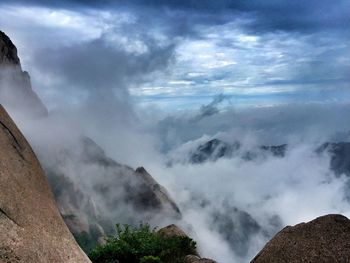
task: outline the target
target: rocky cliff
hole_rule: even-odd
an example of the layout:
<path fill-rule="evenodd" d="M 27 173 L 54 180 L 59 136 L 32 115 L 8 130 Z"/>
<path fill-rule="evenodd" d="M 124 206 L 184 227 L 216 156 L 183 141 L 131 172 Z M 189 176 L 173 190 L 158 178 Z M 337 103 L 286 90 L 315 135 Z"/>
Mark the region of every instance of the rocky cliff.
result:
<path fill-rule="evenodd" d="M 29 75 L 26 71 L 22 71 L 20 60 L 17 54 L 17 50 L 15 46 L 7 35 L 0 30 L 0 103 L 6 107 L 6 109 L 17 114 L 21 114 L 27 117 L 32 117 L 47 116 L 47 110 L 37 95 L 32 89 Z"/>
<path fill-rule="evenodd" d="M 55 200 L 43 171 L 36 157 L 29 144 L 8 115 L 2 106 L 0 106 L 0 183 L 1 187 L 0 196 L 0 262 L 25 262 L 32 263 L 63 262 L 90 262 L 75 241 L 64 222 L 56 206 Z"/>
<path fill-rule="evenodd" d="M 52 136 L 52 141 L 42 143 L 44 147 L 36 145 L 35 149 L 51 186 L 60 212 L 69 228 L 81 245 L 87 250 L 94 246 L 100 237 L 112 231 L 115 223 L 137 223 L 141 221 L 158 223 L 157 219 L 180 217 L 180 212 L 177 206 L 162 186 L 158 184 L 146 170 L 142 168 L 135 170 L 108 157 L 100 146 L 82 134 L 78 137 L 72 136 L 59 143 L 52 143 L 58 139 Z M 26 120 L 33 118 L 41 121 L 43 127 L 54 130 L 58 128 L 53 121 L 47 121 L 50 117 L 45 107 L 37 95 L 32 89 L 28 72 L 23 71 L 17 53 L 17 49 L 8 36 L 0 31 L 0 101 L 12 114 L 24 116 Z M 67 133 L 72 133 L 68 128 Z M 41 137 L 37 141 L 41 141 Z"/>

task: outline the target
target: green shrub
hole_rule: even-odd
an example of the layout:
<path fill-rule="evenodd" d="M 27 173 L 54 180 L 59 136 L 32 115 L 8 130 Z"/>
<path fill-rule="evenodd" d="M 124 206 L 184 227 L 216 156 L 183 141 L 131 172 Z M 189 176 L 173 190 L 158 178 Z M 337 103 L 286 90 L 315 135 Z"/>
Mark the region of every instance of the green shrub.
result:
<path fill-rule="evenodd" d="M 196 245 L 194 241 L 187 237 L 167 237 L 159 233 L 158 233 L 147 224 L 141 224 L 137 227 L 133 227 L 128 225 L 122 225 L 116 224 L 116 235 L 107 239 L 106 244 L 98 246 L 90 252 L 89 256 L 93 263 L 109 263 L 118 261 L 121 263 L 149 263 L 153 262 L 160 263 L 182 263 L 186 255 L 195 253 Z"/>

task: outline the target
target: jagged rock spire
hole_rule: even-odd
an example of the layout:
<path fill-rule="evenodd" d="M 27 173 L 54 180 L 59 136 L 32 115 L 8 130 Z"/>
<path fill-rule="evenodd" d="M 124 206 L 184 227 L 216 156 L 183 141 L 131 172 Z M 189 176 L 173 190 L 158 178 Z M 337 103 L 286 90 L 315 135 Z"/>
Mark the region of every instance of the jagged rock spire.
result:
<path fill-rule="evenodd" d="M 0 103 L 4 105 L 7 110 L 14 115 L 21 115 L 25 117 L 40 117 L 48 115 L 46 108 L 36 93 L 32 90 L 30 78 L 28 72 L 22 70 L 20 62 L 17 53 L 17 49 L 8 36 L 4 32 L 0 31 Z"/>
<path fill-rule="evenodd" d="M 0 31 L 0 65 L 7 65 L 9 64 L 16 65 L 20 66 L 20 61 L 17 54 L 17 49 L 10 39 L 4 32 Z"/>

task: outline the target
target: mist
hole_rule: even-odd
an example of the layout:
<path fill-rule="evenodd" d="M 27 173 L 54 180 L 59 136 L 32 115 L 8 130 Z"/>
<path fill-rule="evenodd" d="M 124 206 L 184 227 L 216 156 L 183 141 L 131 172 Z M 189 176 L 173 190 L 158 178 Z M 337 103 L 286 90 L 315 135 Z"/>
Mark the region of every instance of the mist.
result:
<path fill-rule="evenodd" d="M 270 238 L 285 226 L 307 221 L 324 214 L 341 213 L 350 217 L 350 206 L 345 194 L 349 191 L 348 177 L 344 175 L 336 175 L 330 166 L 330 156 L 327 152 L 317 153 L 316 149 L 324 142 L 349 140 L 348 126 L 343 113 L 348 112 L 348 105 L 310 105 L 292 105 L 240 110 L 226 108 L 204 117 L 197 121 L 193 121 L 205 106 L 191 112 L 180 113 L 175 116 L 164 115 L 163 118 L 150 118 L 147 112 L 142 119 L 142 112 L 137 112 L 139 123 L 126 125 L 122 122 L 117 122 L 107 128 L 109 133 L 115 136 L 113 142 L 109 147 L 109 155 L 122 164 L 127 164 L 133 167 L 144 166 L 151 175 L 168 190 L 180 209 L 183 218 L 156 216 L 138 210 L 124 202 L 126 193 L 120 186 L 130 181 L 126 175 L 132 171 L 126 167 L 121 169 L 122 175 L 116 183 L 114 171 L 107 171 L 103 164 L 85 162 L 87 148 L 80 142 L 81 135 L 89 134 L 90 121 L 84 126 L 85 115 L 79 118 L 79 112 L 73 112 L 74 119 L 64 114 L 53 114 L 43 119 L 31 120 L 18 118 L 17 122 L 29 139 L 43 164 L 58 174 L 69 174 L 77 190 L 88 195 L 98 207 L 96 215 L 115 222 L 136 224 L 140 220 L 149 222 L 153 226 L 162 227 L 170 223 L 176 223 L 186 230 L 197 242 L 201 255 L 222 262 L 249 262 Z M 212 161 L 196 164 L 189 162 L 190 155 L 199 145 L 213 138 L 219 138 L 229 143 L 240 142 L 241 148 L 237 154 Z M 270 154 L 259 155 L 253 160 L 242 159 L 243 152 L 264 145 L 277 145 L 283 142 L 290 145 L 284 157 L 277 157 Z M 104 185 L 113 186 L 113 191 L 106 195 L 99 192 L 98 188 Z M 164 129 L 164 122 L 171 119 L 177 122 Z M 78 202 L 87 206 L 86 211 L 91 211 L 88 200 Z M 93 140 L 104 143 L 106 139 L 92 136 Z M 227 122 L 228 118 L 235 121 Z M 103 130 L 105 126 L 98 126 Z M 169 160 L 173 163 L 170 167 Z M 117 145 L 123 145 L 120 149 Z"/>

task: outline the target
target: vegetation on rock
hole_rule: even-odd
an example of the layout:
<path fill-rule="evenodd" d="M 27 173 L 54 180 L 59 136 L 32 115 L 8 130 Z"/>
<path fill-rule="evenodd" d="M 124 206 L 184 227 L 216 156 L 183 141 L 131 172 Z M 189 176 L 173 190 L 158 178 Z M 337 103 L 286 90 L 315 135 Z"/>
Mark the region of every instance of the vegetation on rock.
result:
<path fill-rule="evenodd" d="M 93 263 L 111 263 L 113 262 L 126 263 L 183 263 L 186 255 L 194 254 L 196 250 L 196 243 L 188 237 L 183 236 L 179 237 L 169 237 L 156 231 L 156 229 L 151 229 L 149 225 L 141 223 L 139 226 L 135 227 L 128 225 L 123 225 L 117 224 L 115 236 L 107 238 L 105 245 L 99 245 L 90 252 L 89 256 Z"/>

